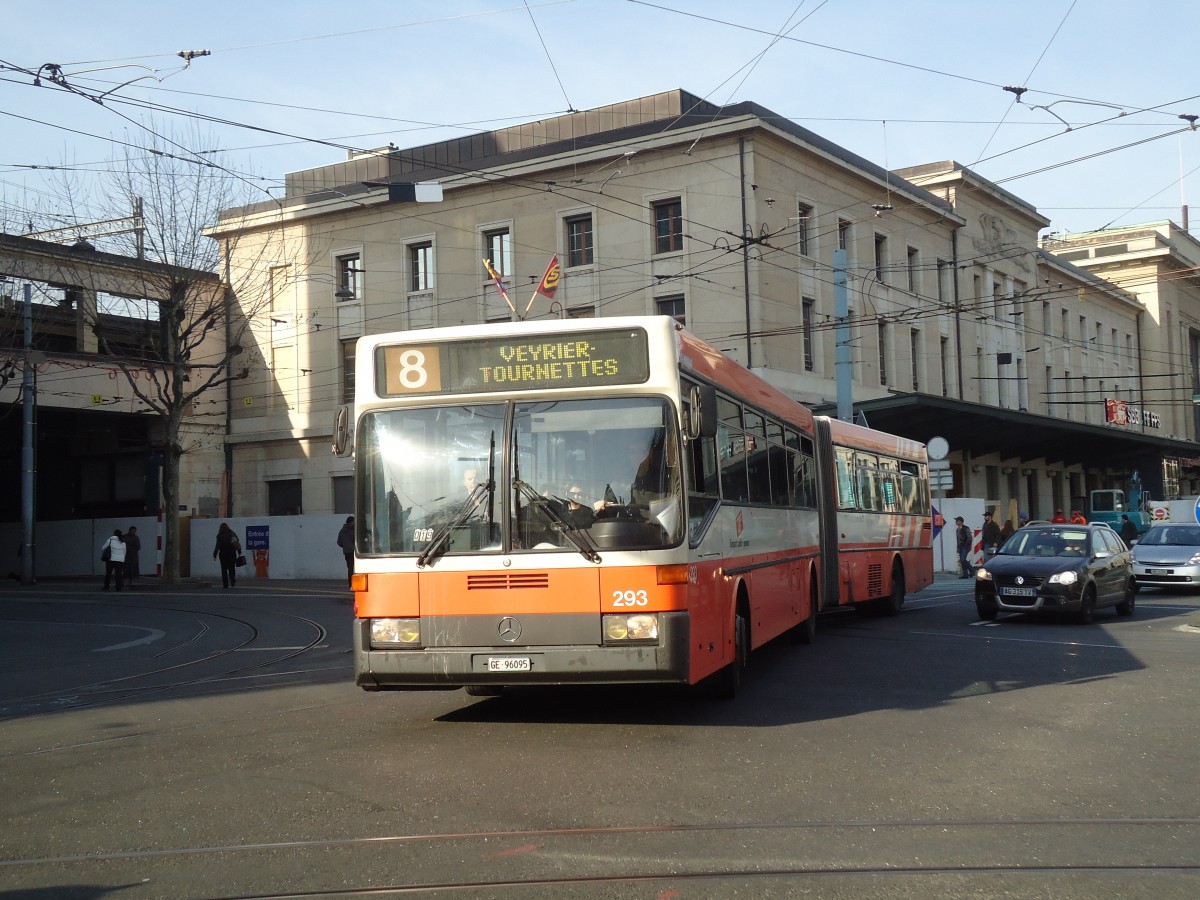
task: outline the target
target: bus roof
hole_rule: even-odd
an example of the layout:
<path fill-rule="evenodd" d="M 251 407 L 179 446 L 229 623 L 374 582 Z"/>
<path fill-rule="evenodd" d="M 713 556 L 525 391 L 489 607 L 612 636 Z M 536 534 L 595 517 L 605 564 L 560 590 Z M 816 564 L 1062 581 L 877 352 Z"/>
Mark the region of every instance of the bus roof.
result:
<path fill-rule="evenodd" d="M 879 431 L 831 417 L 817 417 L 829 425 L 832 442 L 836 445 L 846 446 L 862 450 L 886 453 L 920 461 L 926 461 L 925 446 L 920 442 Z"/>

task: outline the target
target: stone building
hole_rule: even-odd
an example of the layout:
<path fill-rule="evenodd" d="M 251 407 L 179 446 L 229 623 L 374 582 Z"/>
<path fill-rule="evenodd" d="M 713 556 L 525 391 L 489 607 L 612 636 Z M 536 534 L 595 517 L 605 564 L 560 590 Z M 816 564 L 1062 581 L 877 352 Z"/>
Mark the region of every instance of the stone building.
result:
<path fill-rule="evenodd" d="M 1138 467 L 1152 493 L 1163 493 L 1162 472 L 1195 455 L 1195 430 L 1120 427 L 1104 421 L 1104 397 L 1132 404 L 1143 396 L 1141 343 L 1157 325 L 1138 291 L 1106 282 L 1095 271 L 1038 246 L 1038 234 L 1050 224 L 1031 204 L 952 161 L 889 172 L 752 102 L 719 108 L 679 90 L 412 149 L 386 148 L 288 176 L 283 200 L 227 211 L 210 234 L 231 247 L 229 270 L 270 295 L 270 310 L 250 319 L 253 340 L 242 360 L 249 374 L 233 390 L 228 432 L 235 514 L 348 512 L 352 502 L 349 462 L 329 455 L 335 407 L 353 397 L 354 341 L 364 334 L 486 321 L 641 314 L 667 314 L 795 398 L 829 414 L 835 404 L 833 250 L 846 250 L 854 405 L 872 426 L 922 440 L 941 434 L 950 441 L 956 493 L 1046 516 L 1055 505 L 1078 504 L 1089 488 L 1116 485 Z M 555 303 L 527 299 L 554 254 L 563 268 Z M 481 261 L 489 260 L 512 297 L 515 312 L 500 296 Z"/>

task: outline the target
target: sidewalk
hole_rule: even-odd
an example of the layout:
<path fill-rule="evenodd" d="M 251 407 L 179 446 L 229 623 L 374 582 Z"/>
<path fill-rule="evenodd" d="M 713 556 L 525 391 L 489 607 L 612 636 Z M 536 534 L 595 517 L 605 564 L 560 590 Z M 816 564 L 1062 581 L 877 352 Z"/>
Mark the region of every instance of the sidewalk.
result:
<path fill-rule="evenodd" d="M 256 578 L 240 579 L 236 587 L 229 589 L 222 589 L 219 578 L 187 578 L 174 585 L 167 584 L 155 577 L 141 577 L 132 588 L 127 587 L 120 592 L 103 590 L 103 576 L 95 576 L 91 578 L 77 577 L 45 578 L 32 585 L 26 586 L 11 578 L 0 581 L 0 597 L 9 594 L 38 595 L 67 594 L 130 595 L 190 593 L 213 590 L 217 593 L 235 596 L 239 593 L 305 593 L 344 596 L 350 596 L 350 592 L 343 579 L 264 579 Z"/>

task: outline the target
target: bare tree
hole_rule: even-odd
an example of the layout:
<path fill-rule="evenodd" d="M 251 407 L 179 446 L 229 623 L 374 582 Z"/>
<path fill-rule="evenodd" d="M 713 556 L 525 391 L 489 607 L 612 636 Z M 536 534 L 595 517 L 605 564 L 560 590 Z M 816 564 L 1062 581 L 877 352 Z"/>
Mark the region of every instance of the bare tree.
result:
<path fill-rule="evenodd" d="M 226 385 L 248 373 L 238 361 L 247 327 L 269 298 L 258 296 L 263 290 L 258 281 L 248 279 L 246 285 L 233 284 L 217 267 L 229 251 L 205 234 L 223 210 L 266 198 L 245 178 L 212 162 L 211 150 L 202 156 L 186 148 L 212 148 L 212 139 L 196 130 L 186 135 L 166 134 L 152 124 L 145 127 L 141 149 L 126 146 L 123 157 L 86 205 L 89 210 L 101 209 L 111 219 L 140 213 L 140 228 L 95 239 L 99 257 L 101 247 L 129 260 L 134 288 L 97 275 L 88 283 L 74 277 L 59 280 L 68 286 L 65 304 L 75 309 L 94 337 L 96 349 L 121 371 L 131 392 L 158 421 L 153 441 L 162 449 L 162 502 L 165 513 L 163 579 L 172 584 L 179 579 L 179 510 L 181 460 L 207 439 L 211 449 L 224 448 L 225 421 L 209 419 L 206 427 L 197 410 L 224 408 Z M 62 198 L 74 206 L 80 198 L 68 190 Z M 88 250 L 92 244 L 76 244 L 72 251 Z M 206 403 L 219 396 L 218 404 Z"/>

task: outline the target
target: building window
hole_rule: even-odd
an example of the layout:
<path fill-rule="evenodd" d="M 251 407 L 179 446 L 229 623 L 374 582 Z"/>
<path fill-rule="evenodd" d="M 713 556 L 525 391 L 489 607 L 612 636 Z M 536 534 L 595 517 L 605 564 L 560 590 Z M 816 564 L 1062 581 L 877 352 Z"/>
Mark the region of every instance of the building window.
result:
<path fill-rule="evenodd" d="M 880 319 L 877 324 L 878 355 L 879 365 L 879 384 L 885 387 L 888 383 L 887 350 L 887 326 L 885 320 Z"/>
<path fill-rule="evenodd" d="M 424 292 L 432 290 L 433 266 L 433 242 L 423 242 L 408 246 L 409 276 L 409 292 Z"/>
<path fill-rule="evenodd" d="M 590 265 L 594 263 L 593 249 L 592 215 L 571 216 L 565 220 L 567 253 L 567 267 Z"/>
<path fill-rule="evenodd" d="M 685 299 L 683 295 L 675 295 L 656 299 L 656 310 L 659 315 L 671 316 L 681 325 L 686 325 L 685 303 Z"/>
<path fill-rule="evenodd" d="M 354 514 L 354 476 L 334 476 L 331 479 L 332 485 L 333 514 Z"/>
<path fill-rule="evenodd" d="M 920 331 L 917 329 L 910 329 L 911 379 L 912 391 L 920 391 L 919 369 L 920 355 Z"/>
<path fill-rule="evenodd" d="M 356 339 L 341 340 L 342 399 L 341 403 L 346 404 L 353 403 L 355 390 L 355 355 Z"/>
<path fill-rule="evenodd" d="M 506 278 L 511 276 L 513 267 L 511 235 L 508 228 L 484 231 L 484 250 L 486 257 L 499 275 Z"/>
<path fill-rule="evenodd" d="M 907 284 L 909 292 L 914 294 L 918 293 L 919 254 L 917 249 L 912 247 L 907 247 Z"/>
<path fill-rule="evenodd" d="M 939 341 L 939 357 L 941 381 L 941 394 L 944 398 L 949 396 L 949 386 L 950 382 L 949 371 L 949 339 L 943 335 Z"/>
<path fill-rule="evenodd" d="M 594 305 L 589 304 L 570 307 L 566 308 L 566 317 L 570 319 L 596 318 Z"/>
<path fill-rule="evenodd" d="M 661 201 L 652 204 L 652 209 L 655 226 L 655 253 L 668 253 L 682 250 L 682 205 L 679 197 L 674 199 Z"/>
<path fill-rule="evenodd" d="M 797 210 L 797 250 L 801 255 L 810 256 L 810 226 L 812 222 L 813 207 L 799 202 Z"/>
<path fill-rule="evenodd" d="M 949 262 L 939 258 L 936 263 L 937 273 L 937 297 L 940 302 L 945 303 L 949 292 L 948 287 L 946 283 L 948 276 L 951 271 Z"/>
<path fill-rule="evenodd" d="M 340 302 L 352 301 L 361 299 L 359 276 L 363 273 L 360 267 L 360 256 L 355 254 L 336 257 L 337 281 L 337 288 L 336 297 Z"/>
<path fill-rule="evenodd" d="M 874 246 L 875 250 L 874 263 L 874 271 L 876 280 L 882 284 L 884 281 L 884 270 L 886 266 L 887 256 L 887 239 L 885 235 L 876 234 L 874 238 Z"/>
<path fill-rule="evenodd" d="M 838 248 L 848 252 L 852 242 L 851 235 L 851 223 L 847 220 L 839 219 L 837 228 L 838 234 Z"/>
<path fill-rule="evenodd" d="M 1190 377 L 1193 397 L 1200 393 L 1200 332 L 1188 331 Z M 1193 431 L 1194 439 L 1200 436 L 1200 406 L 1192 405 L 1193 421 Z"/>
<path fill-rule="evenodd" d="M 802 324 L 804 367 L 804 371 L 813 371 L 815 366 L 814 351 L 813 347 L 814 337 L 815 300 L 811 298 L 802 298 Z"/>
<path fill-rule="evenodd" d="M 302 515 L 302 492 L 300 479 L 268 481 L 268 516 Z"/>

